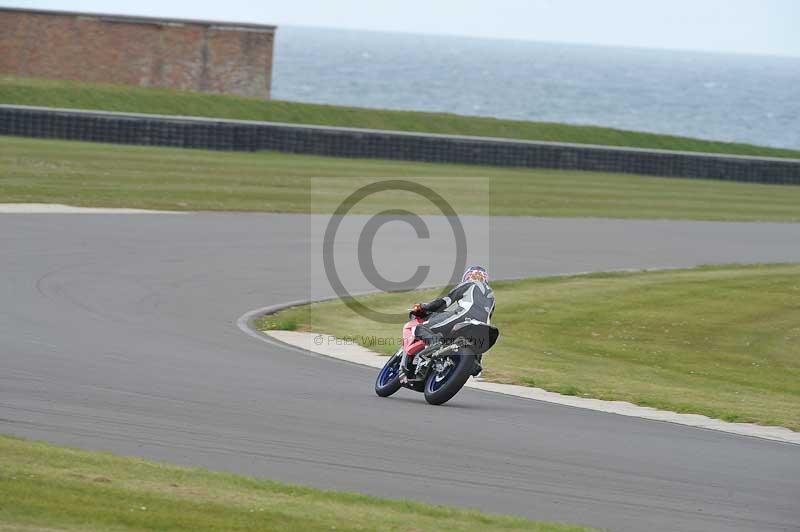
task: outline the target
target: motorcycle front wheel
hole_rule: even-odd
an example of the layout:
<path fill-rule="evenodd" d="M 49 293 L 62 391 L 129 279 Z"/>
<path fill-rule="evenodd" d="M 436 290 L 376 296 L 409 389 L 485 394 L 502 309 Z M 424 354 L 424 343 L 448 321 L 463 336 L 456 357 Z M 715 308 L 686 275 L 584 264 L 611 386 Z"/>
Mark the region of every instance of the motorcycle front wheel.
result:
<path fill-rule="evenodd" d="M 375 393 L 381 397 L 387 397 L 395 393 L 401 388 L 400 377 L 400 362 L 404 352 L 400 349 L 396 354 L 389 358 L 377 376 L 375 384 Z"/>
<path fill-rule="evenodd" d="M 428 403 L 434 405 L 440 405 L 445 403 L 458 393 L 467 381 L 473 372 L 476 358 L 474 353 L 468 348 L 461 348 L 458 354 L 453 355 L 450 357 L 454 364 L 447 367 L 444 371 L 440 372 L 431 371 L 426 381 L 424 392 L 425 398 Z"/>

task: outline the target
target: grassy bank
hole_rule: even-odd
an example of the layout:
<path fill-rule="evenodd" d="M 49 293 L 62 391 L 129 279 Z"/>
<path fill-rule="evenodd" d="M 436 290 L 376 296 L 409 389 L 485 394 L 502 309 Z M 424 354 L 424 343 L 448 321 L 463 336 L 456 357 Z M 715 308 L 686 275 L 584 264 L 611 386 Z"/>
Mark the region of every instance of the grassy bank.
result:
<path fill-rule="evenodd" d="M 65 81 L 53 81 L 22 78 L 0 77 L 0 103 L 171 115 L 199 116 L 392 130 L 563 142 L 734 154 L 800 158 L 800 151 L 703 140 L 598 127 L 507 120 L 446 114 L 354 108 L 255 99 L 230 96 L 125 86 L 99 85 Z"/>
<path fill-rule="evenodd" d="M 498 303 L 495 322 L 502 332 L 500 343 L 487 357 L 485 376 L 492 381 L 534 386 L 566 394 L 625 401 L 672 411 L 698 413 L 725 420 L 785 426 L 800 431 L 800 265 L 709 267 L 689 270 L 625 274 L 602 274 L 493 283 Z M 389 353 L 393 347 L 369 344 L 361 336 L 398 337 L 401 324 L 387 325 L 367 322 L 338 301 L 291 309 L 261 320 L 260 328 L 305 329 L 353 338 L 373 349 Z M 370 307 L 391 312 L 408 308 L 411 302 L 432 298 L 435 292 L 378 295 L 364 298 Z"/>
<path fill-rule="evenodd" d="M 800 187 L 673 179 L 614 174 L 544 170 L 511 169 L 317 157 L 268 153 L 239 153 L 124 146 L 76 142 L 0 137 L 0 202 L 34 202 L 63 203 L 79 206 L 128 207 L 180 210 L 291 212 L 332 212 L 351 191 L 378 178 L 403 178 L 421 181 L 442 194 L 452 204 L 464 209 L 460 214 L 474 214 L 585 217 L 761 221 L 800 221 Z M 412 204 L 416 213 L 438 214 L 437 208 L 418 198 L 399 192 L 374 196 L 356 206 L 354 213 L 371 213 L 402 204 Z M 475 189 L 489 189 L 489 201 L 475 201 Z"/>
<path fill-rule="evenodd" d="M 588 530 L 580 527 L 536 522 L 520 518 L 490 515 L 468 510 L 319 490 L 198 469 L 173 466 L 107 454 L 82 451 L 0 436 L 0 530 L 105 530 L 125 531 L 148 530 L 269 530 L 273 531 L 352 530 L 388 531 L 413 530 L 525 530 L 562 532 Z"/>

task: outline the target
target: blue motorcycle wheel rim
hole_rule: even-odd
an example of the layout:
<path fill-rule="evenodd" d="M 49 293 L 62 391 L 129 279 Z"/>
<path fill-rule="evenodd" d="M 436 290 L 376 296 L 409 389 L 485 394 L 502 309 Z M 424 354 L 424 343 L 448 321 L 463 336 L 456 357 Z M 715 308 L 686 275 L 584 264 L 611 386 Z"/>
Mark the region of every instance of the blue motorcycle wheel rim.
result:
<path fill-rule="evenodd" d="M 379 386 L 384 387 L 389 383 L 395 378 L 396 378 L 399 372 L 399 357 L 397 361 L 391 362 L 387 362 L 382 369 L 379 375 Z"/>
<path fill-rule="evenodd" d="M 433 377 L 429 379 L 428 390 L 430 392 L 435 392 L 439 390 L 449 379 L 453 373 L 457 365 L 457 361 L 452 361 L 455 363 L 448 367 L 446 371 L 442 374 L 437 374 L 433 375 Z"/>

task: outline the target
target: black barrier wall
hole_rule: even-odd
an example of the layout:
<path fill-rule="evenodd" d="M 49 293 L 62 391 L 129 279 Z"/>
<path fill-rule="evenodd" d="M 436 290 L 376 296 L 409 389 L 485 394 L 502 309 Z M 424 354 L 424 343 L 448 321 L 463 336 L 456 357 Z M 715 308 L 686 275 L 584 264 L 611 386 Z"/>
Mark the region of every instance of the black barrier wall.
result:
<path fill-rule="evenodd" d="M 256 122 L 40 108 L 0 105 L 0 135 L 10 135 L 139 145 L 237 151 L 269 150 L 293 153 L 356 158 L 367 158 L 478 165 L 626 173 L 670 177 L 713 179 L 760 183 L 800 185 L 800 160 L 708 154 L 471 137 L 465 137 Z"/>

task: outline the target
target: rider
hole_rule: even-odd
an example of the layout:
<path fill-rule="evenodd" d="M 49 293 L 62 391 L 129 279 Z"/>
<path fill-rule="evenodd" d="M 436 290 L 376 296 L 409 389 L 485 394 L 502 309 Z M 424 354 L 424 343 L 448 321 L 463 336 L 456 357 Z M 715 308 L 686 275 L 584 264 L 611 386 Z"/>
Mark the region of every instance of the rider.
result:
<path fill-rule="evenodd" d="M 414 328 L 413 332 L 415 336 L 430 345 L 441 342 L 450 330 L 458 323 L 472 319 L 489 324 L 495 307 L 495 300 L 492 289 L 488 286 L 489 276 L 487 270 L 481 266 L 468 267 L 463 275 L 461 283 L 445 296 L 424 304 L 415 304 L 410 313 L 424 318 L 432 314 L 426 321 Z M 478 376 L 482 370 L 480 354 L 473 372 L 473 376 Z M 403 374 L 407 373 L 407 355 L 402 358 L 401 370 Z"/>

